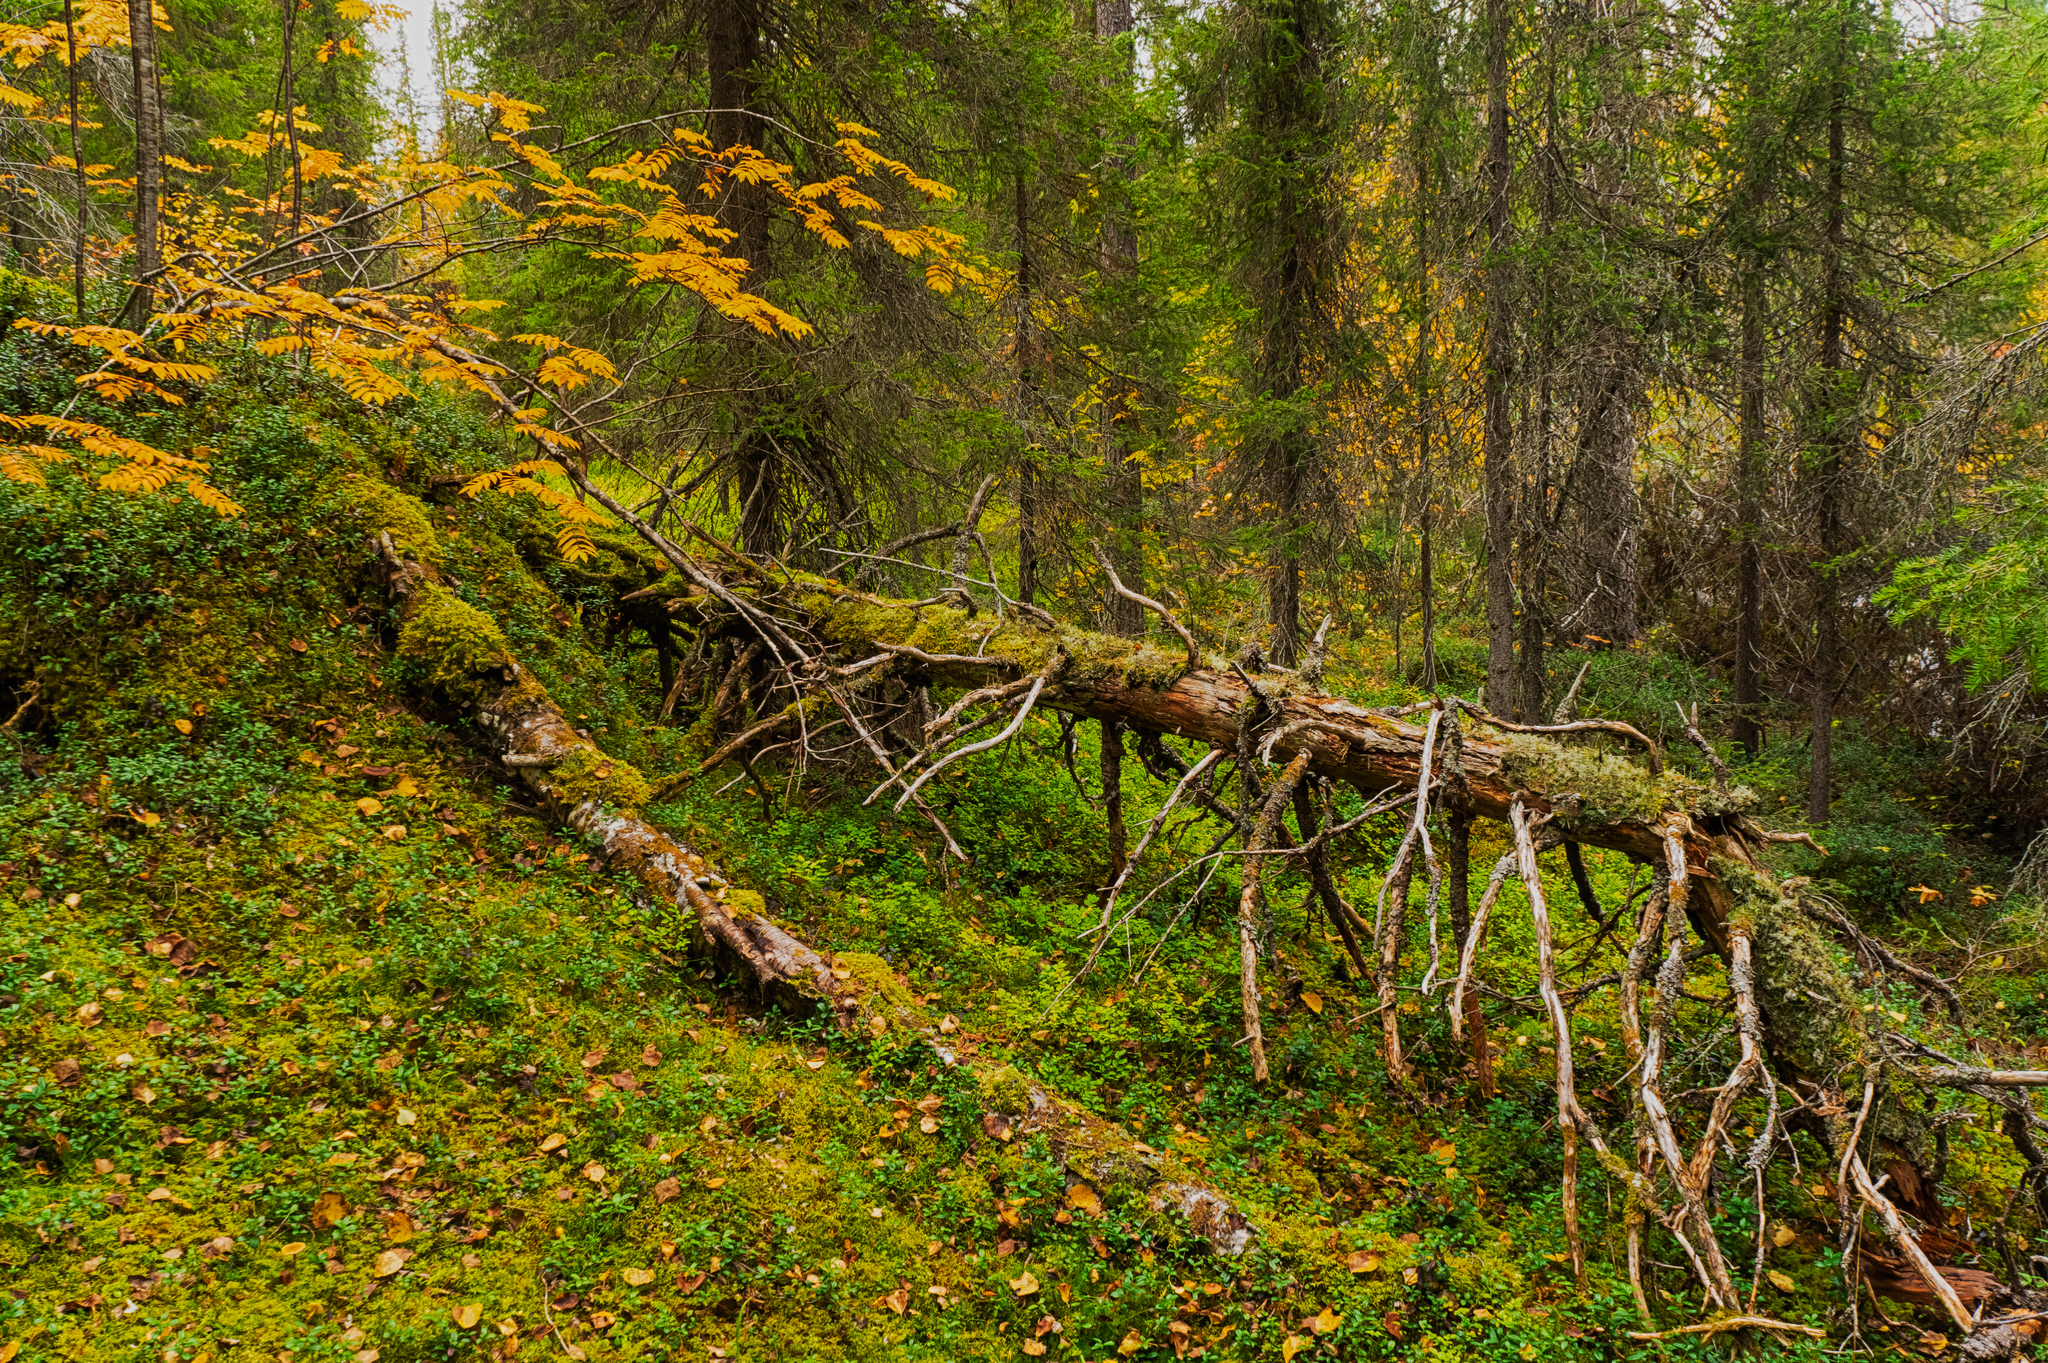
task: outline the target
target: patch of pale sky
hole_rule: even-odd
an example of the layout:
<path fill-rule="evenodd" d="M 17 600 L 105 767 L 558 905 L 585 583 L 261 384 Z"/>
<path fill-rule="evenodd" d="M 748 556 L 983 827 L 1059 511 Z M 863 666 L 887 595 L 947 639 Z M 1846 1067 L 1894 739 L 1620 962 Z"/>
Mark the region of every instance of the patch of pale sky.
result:
<path fill-rule="evenodd" d="M 433 35 L 432 24 L 434 0 L 413 0 L 402 21 L 372 36 L 378 59 L 378 85 L 389 109 L 400 108 L 401 63 L 399 59 L 401 50 L 410 69 L 412 89 L 417 100 L 420 125 L 417 130 L 422 145 L 431 147 L 438 132 L 442 92 L 434 87 Z M 443 0 L 440 6 L 454 24 L 460 21 L 460 0 Z"/>

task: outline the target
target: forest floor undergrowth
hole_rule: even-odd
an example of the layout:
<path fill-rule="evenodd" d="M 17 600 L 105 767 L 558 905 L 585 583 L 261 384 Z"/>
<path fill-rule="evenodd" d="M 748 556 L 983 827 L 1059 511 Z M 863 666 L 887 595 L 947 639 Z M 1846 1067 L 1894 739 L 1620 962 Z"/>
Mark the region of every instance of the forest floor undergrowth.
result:
<path fill-rule="evenodd" d="M 933 793 L 973 864 L 949 862 L 927 825 L 866 808 L 839 773 L 771 771 L 765 794 L 718 771 L 656 810 L 802 939 L 855 960 L 937 1022 L 941 1043 L 904 1026 L 847 1034 L 766 1008 L 692 956 L 687 928 L 637 904 L 485 760 L 394 649 L 360 514 L 398 484 L 428 499 L 446 571 L 608 753 L 665 776 L 707 751 L 690 722 L 660 724 L 652 654 L 607 648 L 600 624 L 618 577 L 643 570 L 621 536 L 592 565 L 563 566 L 534 503 L 459 497 L 446 475 L 490 463 L 486 435 L 431 405 L 374 418 L 280 388 L 276 372 L 252 377 L 244 402 L 156 418 L 209 445 L 248 513 L 230 521 L 185 501 L 114 494 L 62 469 L 42 488 L 0 482 L 0 678 L 26 706 L 0 737 L 0 1359 L 698 1359 L 1648 1359 L 1620 1260 L 1621 1192 L 1587 1171 L 1591 1280 L 1575 1287 L 1560 1221 L 1552 1065 L 1520 890 L 1503 896 L 1487 996 L 1499 1094 L 1485 1105 L 1437 996 L 1401 996 L 1414 1082 L 1387 1082 L 1369 995 L 1291 877 L 1273 893 L 1268 1085 L 1254 1085 L 1241 1048 L 1231 894 L 1160 895 L 1076 986 L 1107 855 L 1088 733 L 1071 777 L 1050 716 Z M 1940 887 L 1948 920 L 1922 924 L 1928 950 L 1975 952 L 1973 1044 L 1988 1057 L 2039 1044 L 2041 961 L 2021 930 L 1966 906 L 2000 865 L 1915 812 L 1850 821 L 1836 850 L 1844 902 L 1890 914 L 1910 884 Z M 1817 1146 L 1772 1165 L 1761 1226 L 1750 1190 L 1718 1189 L 1717 1220 L 1729 1244 L 1763 1244 L 1760 1312 L 1822 1326 L 1841 1295 L 1831 1175 Z M 1250 1249 L 1225 1256 L 1138 1184 L 1076 1174 L 1079 1135 L 989 1120 L 1028 1078 L 1227 1197 L 1250 1221 Z M 1724 971 L 1711 957 L 1696 964 L 1682 1006 L 1709 1020 L 1665 1075 L 1687 1103 L 1728 1070 Z M 1995 1132 L 1949 1127 L 1951 1178 L 1988 1220 L 2021 1171 Z M 1652 654 L 1602 660 L 1586 703 L 1652 711 L 1698 678 Z M 1593 993 L 1577 1009 L 1582 1094 L 1611 1108 L 1624 1070 L 1611 996 Z M 1615 970 L 1624 948 L 1583 913 L 1561 872 L 1552 894 L 1574 979 Z M 1363 701 L 1411 695 L 1366 642 L 1341 645 L 1330 685 Z M 1644 876 L 1618 854 L 1588 852 L 1593 892 L 1611 914 Z M 1698 1318 L 1687 1272 L 1658 1262 L 1649 1283 L 1667 1325 Z M 1864 1341 L 1916 1357 L 1934 1348 L 1898 1306 Z M 1338 867 L 1346 894 L 1368 903 L 1390 843 Z M 1134 829 L 1165 793 L 1127 764 Z M 1201 825 L 1176 829 L 1162 868 L 1207 845 Z M 1712 1340 L 1674 1339 L 1667 1358 L 1719 1356 Z M 1884 1005 L 1937 1028 L 1903 992 Z"/>

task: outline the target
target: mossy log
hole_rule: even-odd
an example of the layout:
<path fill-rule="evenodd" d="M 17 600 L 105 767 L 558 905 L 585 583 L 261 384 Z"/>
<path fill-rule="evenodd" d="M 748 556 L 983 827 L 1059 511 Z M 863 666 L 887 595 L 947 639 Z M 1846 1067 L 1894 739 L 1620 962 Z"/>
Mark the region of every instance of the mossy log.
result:
<path fill-rule="evenodd" d="M 581 836 L 606 868 L 672 921 L 721 968 L 744 979 L 762 998 L 799 1015 L 825 1014 L 843 1030 L 904 1028 L 924 1036 L 948 1063 L 962 1063 L 938 1026 L 878 957 L 821 954 L 771 920 L 760 895 L 729 883 L 694 850 L 639 813 L 651 787 L 639 770 L 611 756 L 569 722 L 536 678 L 520 663 L 494 621 L 444 586 L 434 565 L 434 533 L 416 501 L 382 486 L 362 504 L 375 528 L 368 541 L 400 619 L 399 652 L 422 666 L 429 685 L 472 717 L 489 740 L 490 751 L 555 819 Z M 990 1113 L 990 1127 L 1004 1139 L 1042 1131 L 1064 1162 L 1070 1181 L 1130 1187 L 1142 1193 L 1155 1213 L 1176 1215 L 1178 1232 L 1191 1233 L 1223 1255 L 1241 1255 L 1255 1238 L 1247 1217 L 1170 1153 L 1155 1151 L 1007 1068 L 976 1070 Z"/>
<path fill-rule="evenodd" d="M 1673 840 L 1682 848 L 1692 889 L 1684 904 L 1691 928 L 1727 961 L 1732 921 L 1748 928 L 1756 953 L 1756 994 L 1774 1072 L 1810 1098 L 1800 1118 L 1822 1140 L 1833 1140 L 1827 1116 L 1874 1075 L 1884 1097 L 1871 1123 L 1902 1206 L 1937 1225 L 1945 1219 L 1932 1180 L 1939 1161 L 1911 1078 L 1884 1065 L 1848 958 L 1759 861 L 1763 835 L 1744 818 L 1755 797 L 1744 788 L 1725 789 L 1668 768 L 1654 772 L 1622 756 L 1445 716 L 1462 727 L 1456 743 L 1438 747 L 1443 806 L 1455 813 L 1504 821 L 1517 799 L 1574 842 L 1616 850 L 1647 863 L 1663 863 Z M 697 565 L 750 607 L 806 634 L 826 666 L 891 653 L 896 674 L 909 683 L 970 690 L 1052 671 L 1038 705 L 1235 752 L 1243 715 L 1261 708 L 1260 739 L 1276 764 L 1306 751 L 1312 771 L 1371 796 L 1414 786 L 1423 767 L 1425 728 L 1269 671 L 1253 676 L 1212 657 L 1191 668 L 1185 650 L 945 604 L 894 602 L 820 577 L 768 569 L 747 560 L 713 559 Z M 748 634 L 753 626 L 706 594 L 673 601 L 674 612 L 708 629 Z M 1249 705 L 1254 685 L 1266 705 Z"/>

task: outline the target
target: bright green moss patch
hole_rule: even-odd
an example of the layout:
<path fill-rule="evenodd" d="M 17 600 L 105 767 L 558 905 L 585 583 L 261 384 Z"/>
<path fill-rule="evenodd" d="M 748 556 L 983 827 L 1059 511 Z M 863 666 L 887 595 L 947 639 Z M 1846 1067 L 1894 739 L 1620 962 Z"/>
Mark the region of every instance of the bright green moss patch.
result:
<path fill-rule="evenodd" d="M 380 532 L 390 534 L 395 547 L 403 554 L 431 565 L 441 561 L 441 544 L 431 524 L 426 508 L 416 499 L 374 477 L 350 473 L 340 478 L 332 499 L 342 519 L 372 538 Z"/>
<path fill-rule="evenodd" d="M 416 588 L 402 627 L 398 653 L 423 665 L 425 682 L 459 698 L 474 702 L 499 691 L 513 663 L 510 647 L 493 619 L 439 585 L 423 584 Z"/>
<path fill-rule="evenodd" d="M 623 810 L 637 809 L 646 803 L 651 794 L 651 787 L 641 772 L 629 764 L 610 757 L 597 747 L 579 747 L 564 755 L 549 771 L 548 781 L 553 797 L 570 809 L 592 801 L 611 808 Z"/>

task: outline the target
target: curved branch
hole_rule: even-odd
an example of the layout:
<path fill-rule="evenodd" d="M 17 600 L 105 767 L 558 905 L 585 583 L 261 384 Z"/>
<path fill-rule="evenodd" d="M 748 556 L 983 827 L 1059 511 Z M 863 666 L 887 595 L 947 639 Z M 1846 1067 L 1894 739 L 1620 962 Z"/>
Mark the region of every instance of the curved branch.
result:
<path fill-rule="evenodd" d="M 1108 576 L 1109 584 L 1116 594 L 1157 614 L 1184 642 L 1187 652 L 1186 669 L 1191 672 L 1199 668 L 1199 654 L 1196 642 L 1192 635 L 1159 601 L 1131 590 L 1123 584 L 1099 542 L 1090 540 L 1098 561 Z"/>
<path fill-rule="evenodd" d="M 1660 775 L 1663 769 L 1662 753 L 1656 742 L 1633 726 L 1622 721 L 1604 720 L 1580 720 L 1547 725 L 1531 725 L 1510 721 L 1491 714 L 1468 701 L 1454 698 L 1453 702 L 1474 718 L 1491 726 L 1510 732 L 1537 735 L 1550 735 L 1580 732 L 1608 732 L 1628 737 L 1645 748 L 1651 776 Z"/>

